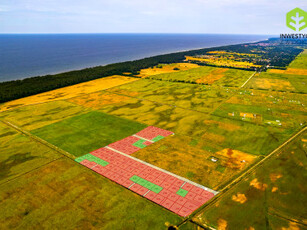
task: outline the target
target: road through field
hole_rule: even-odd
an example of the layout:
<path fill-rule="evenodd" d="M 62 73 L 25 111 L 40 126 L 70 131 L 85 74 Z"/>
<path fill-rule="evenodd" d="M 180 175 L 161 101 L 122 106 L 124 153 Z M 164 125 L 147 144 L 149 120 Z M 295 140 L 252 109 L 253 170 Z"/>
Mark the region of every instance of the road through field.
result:
<path fill-rule="evenodd" d="M 13 128 L 19 132 L 29 137 L 35 141 L 36 141 L 54 150 L 64 156 L 70 159 L 74 160 L 76 157 L 69 153 L 59 148 L 44 140 L 26 131 L 14 124 L 8 121 L 2 120 L 3 123 Z"/>
<path fill-rule="evenodd" d="M 218 201 L 227 194 L 241 181 L 252 173 L 257 169 L 266 161 L 271 158 L 277 153 L 284 147 L 288 144 L 305 131 L 307 130 L 307 126 L 305 126 L 299 131 L 282 144 L 268 155 L 264 158 L 251 167 L 245 172 L 236 178 L 227 185 L 222 189 L 220 190 L 218 194 L 200 208 L 192 215 L 177 225 L 178 227 L 182 225 L 193 218 L 196 215 L 202 211 L 204 211 L 211 207 Z M 209 229 L 213 229 L 213 228 L 209 226 L 205 226 Z"/>
<path fill-rule="evenodd" d="M 250 77 L 250 78 L 247 79 L 240 88 L 243 88 L 250 80 L 257 72 L 256 70 Z M 259 71 L 259 73 L 260 73 L 260 72 Z"/>

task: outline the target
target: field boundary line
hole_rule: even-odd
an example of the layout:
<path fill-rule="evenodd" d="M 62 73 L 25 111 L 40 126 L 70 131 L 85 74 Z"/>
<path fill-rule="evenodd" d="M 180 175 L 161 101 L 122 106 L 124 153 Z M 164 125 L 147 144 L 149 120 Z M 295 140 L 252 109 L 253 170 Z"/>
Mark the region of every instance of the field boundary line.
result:
<path fill-rule="evenodd" d="M 264 158 L 259 161 L 251 167 L 245 172 L 236 178 L 222 189 L 219 192 L 219 193 L 201 207 L 192 214 L 187 218 L 181 222 L 177 225 L 178 227 L 191 220 L 194 216 L 198 214 L 202 211 L 204 211 L 212 205 L 216 203 L 218 201 L 230 191 L 243 180 L 243 178 L 247 177 L 248 176 L 261 166 L 264 162 L 271 158 L 283 148 L 297 137 L 307 130 L 307 125 L 300 130 L 296 133 L 294 134 L 287 140 Z"/>
<path fill-rule="evenodd" d="M 268 210 L 268 214 L 271 215 L 273 215 L 279 218 L 292 222 L 294 222 L 300 225 L 307 226 L 307 224 L 303 222 L 298 221 L 300 220 L 294 220 L 296 219 L 289 218 L 279 213 L 278 212 L 276 209 L 270 208 L 270 210 Z"/>
<path fill-rule="evenodd" d="M 243 84 L 243 85 L 239 87 L 242 88 L 250 81 L 250 80 L 257 72 L 256 70 Z"/>
<path fill-rule="evenodd" d="M 76 157 L 70 153 L 57 147 L 54 145 L 42 139 L 37 136 L 34 135 L 29 132 L 24 130 L 16 125 L 15 125 L 8 121 L 2 120 L 3 123 L 11 127 L 34 140 L 54 150 L 62 155 L 67 157 L 68 158 L 74 160 Z"/>
<path fill-rule="evenodd" d="M 284 147 L 302 133 L 307 130 L 307 128 L 306 126 L 301 129 L 301 130 L 294 134 L 287 140 L 282 144 L 279 146 L 269 154 L 265 157 L 259 161 L 244 173 L 235 179 L 228 185 L 224 187 L 224 188 L 220 190 L 222 192 L 227 189 L 228 189 L 228 187 L 236 182 L 236 181 L 241 179 L 246 175 L 252 172 L 260 166 L 260 164 L 262 164 L 269 159 L 276 153 Z"/>
<path fill-rule="evenodd" d="M 8 180 L 4 181 L 0 183 L 0 187 L 5 184 L 19 178 L 20 177 L 21 177 L 27 174 L 32 173 L 32 172 L 37 170 L 48 165 L 49 164 L 50 164 L 63 158 L 65 156 L 61 156 L 56 159 L 50 160 L 52 161 L 46 162 L 47 163 L 41 165 L 26 172 L 20 174 Z"/>

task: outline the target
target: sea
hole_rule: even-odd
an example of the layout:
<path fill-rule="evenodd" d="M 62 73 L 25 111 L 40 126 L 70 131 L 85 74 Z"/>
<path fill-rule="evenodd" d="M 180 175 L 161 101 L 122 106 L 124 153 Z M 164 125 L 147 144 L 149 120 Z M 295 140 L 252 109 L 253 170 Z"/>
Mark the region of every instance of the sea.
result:
<path fill-rule="evenodd" d="M 227 45 L 258 41 L 267 39 L 271 36 L 265 35 L 241 35 L 219 34 L 0 34 L 0 82 L 58 73 L 67 71 L 120 62 L 139 59 L 152 56 L 174 52 Z"/>

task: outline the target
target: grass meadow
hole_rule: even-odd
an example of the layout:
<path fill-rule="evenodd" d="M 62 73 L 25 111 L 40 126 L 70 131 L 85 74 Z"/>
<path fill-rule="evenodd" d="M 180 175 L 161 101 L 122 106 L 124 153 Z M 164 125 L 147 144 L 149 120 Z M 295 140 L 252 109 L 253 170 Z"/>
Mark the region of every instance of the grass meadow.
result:
<path fill-rule="evenodd" d="M 0 122 L 0 169 L 1 167 L 0 176 L 0 184 L 17 177 L 34 169 L 42 165 L 52 161 L 61 157 L 58 153 L 51 149 L 39 143 L 38 143 L 26 136 L 22 135 L 10 127 Z"/>
<path fill-rule="evenodd" d="M 0 229 L 107 229 L 125 229 L 129 230 L 140 229 L 154 229 L 158 230 L 166 228 L 165 223 L 167 222 L 173 224 L 182 220 L 179 216 L 116 184 L 75 162 L 69 159 L 60 159 L 3 185 L 0 185 L 0 224 Z"/>
<path fill-rule="evenodd" d="M 251 175 L 236 186 L 232 188 L 230 192 L 221 199 L 213 206 L 208 209 L 204 212 L 196 216 L 194 220 L 201 224 L 204 224 L 218 228 L 225 226 L 229 229 L 243 229 L 304 229 L 304 227 L 296 223 L 297 221 L 302 223 L 306 222 L 305 208 L 304 203 L 306 203 L 306 195 L 307 188 L 305 182 L 307 178 L 305 167 L 306 163 L 307 137 L 306 133 L 300 136 L 292 143 L 283 149 L 271 159 L 267 161 Z"/>
<path fill-rule="evenodd" d="M 146 127 L 146 125 L 133 121 L 117 117 L 96 111 L 91 111 L 91 112 L 63 120 L 43 127 L 35 130 L 32 130 L 31 133 L 68 152 L 78 157 L 85 154 L 131 135 L 136 133 Z"/>

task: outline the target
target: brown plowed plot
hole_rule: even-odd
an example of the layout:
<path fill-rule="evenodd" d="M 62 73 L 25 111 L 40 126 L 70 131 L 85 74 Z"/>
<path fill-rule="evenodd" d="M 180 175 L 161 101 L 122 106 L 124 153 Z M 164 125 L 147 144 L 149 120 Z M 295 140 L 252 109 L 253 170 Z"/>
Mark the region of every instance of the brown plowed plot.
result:
<path fill-rule="evenodd" d="M 230 155 L 224 154 L 224 152 L 218 153 L 211 152 L 203 149 L 198 146 L 193 146 L 194 144 L 191 138 L 186 136 L 174 135 L 176 136 L 170 136 L 152 145 L 132 154 L 132 156 L 169 171 L 208 187 L 212 188 L 216 190 L 219 186 L 250 165 L 256 160 L 256 157 L 252 155 L 234 151 L 234 154 Z M 217 162 L 213 162 L 215 158 Z M 244 159 L 244 163 L 240 162 Z"/>

